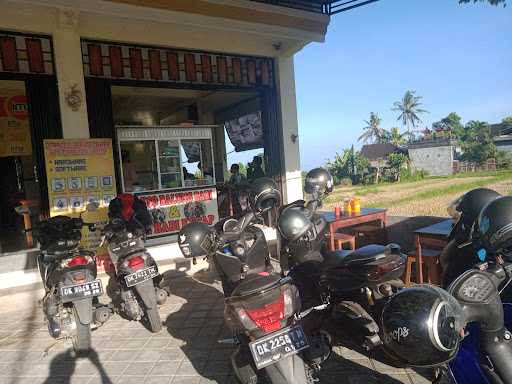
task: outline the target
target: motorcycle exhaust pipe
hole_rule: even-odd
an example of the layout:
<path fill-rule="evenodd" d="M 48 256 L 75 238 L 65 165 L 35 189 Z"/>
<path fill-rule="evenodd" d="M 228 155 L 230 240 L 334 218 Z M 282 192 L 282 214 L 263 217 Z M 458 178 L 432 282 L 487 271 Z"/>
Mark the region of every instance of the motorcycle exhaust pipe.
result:
<path fill-rule="evenodd" d="M 113 313 L 112 309 L 106 306 L 102 306 L 104 307 L 99 307 L 94 310 L 94 321 L 97 323 L 103 324 L 110 318 Z"/>
<path fill-rule="evenodd" d="M 59 319 L 58 321 L 55 317 L 51 317 L 47 320 L 49 321 L 48 325 L 48 329 L 51 337 L 58 339 L 61 335 L 61 327 Z"/>
<path fill-rule="evenodd" d="M 166 300 L 167 300 L 168 294 L 166 290 L 159 288 L 155 288 L 156 298 L 157 303 L 158 305 L 162 305 L 165 304 Z"/>

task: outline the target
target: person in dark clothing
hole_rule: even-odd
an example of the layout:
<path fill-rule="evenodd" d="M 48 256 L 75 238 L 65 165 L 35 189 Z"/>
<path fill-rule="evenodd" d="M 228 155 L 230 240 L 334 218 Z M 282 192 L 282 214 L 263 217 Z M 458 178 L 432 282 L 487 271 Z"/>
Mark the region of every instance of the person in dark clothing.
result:
<path fill-rule="evenodd" d="M 253 181 L 257 179 L 265 176 L 265 174 L 262 167 L 262 158 L 259 156 L 254 156 L 252 163 L 250 163 L 247 171 L 248 175 L 247 177 L 248 181 Z"/>

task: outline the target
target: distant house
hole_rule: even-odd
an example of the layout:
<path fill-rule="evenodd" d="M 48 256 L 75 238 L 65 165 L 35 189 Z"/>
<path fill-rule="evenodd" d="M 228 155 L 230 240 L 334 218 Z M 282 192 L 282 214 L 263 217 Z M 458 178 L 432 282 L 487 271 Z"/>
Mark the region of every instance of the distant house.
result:
<path fill-rule="evenodd" d="M 410 144 L 408 147 L 409 156 L 413 169 L 426 171 L 433 176 L 446 176 L 454 174 L 454 162 L 456 154 L 456 145 L 455 141 L 448 139 L 437 139 L 435 140 L 428 140 Z"/>
<path fill-rule="evenodd" d="M 397 147 L 392 144 L 388 143 L 382 143 L 380 144 L 368 144 L 364 145 L 361 149 L 361 155 L 368 159 L 370 162 L 370 166 L 374 168 L 387 167 L 387 161 L 389 154 L 404 152 L 401 148 Z"/>
<path fill-rule="evenodd" d="M 507 124 L 502 123 L 498 124 L 490 124 L 491 132 L 493 136 L 493 140 L 498 150 L 507 152 L 512 153 L 512 124 Z"/>

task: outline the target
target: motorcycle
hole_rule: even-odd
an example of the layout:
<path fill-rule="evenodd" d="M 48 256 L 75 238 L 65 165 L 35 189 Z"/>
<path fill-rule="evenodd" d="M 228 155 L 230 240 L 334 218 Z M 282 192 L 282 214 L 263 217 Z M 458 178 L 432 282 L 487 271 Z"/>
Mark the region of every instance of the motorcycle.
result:
<path fill-rule="evenodd" d="M 382 342 L 379 333 L 379 327 L 376 321 L 386 300 L 405 285 L 400 279 L 405 269 L 406 256 L 402 254 L 399 246 L 395 244 L 384 245 L 368 245 L 353 251 L 328 251 L 327 246 L 327 223 L 316 211 L 321 205 L 320 195 L 315 192 L 311 201 L 307 203 L 301 200 L 292 203 L 282 208 L 278 221 L 282 250 L 281 257 L 288 261 L 289 274 L 299 287 L 302 297 L 307 297 L 310 306 L 322 304 L 328 306 L 328 311 L 331 317 L 345 328 L 351 329 L 350 333 L 355 342 L 367 350 L 380 346 Z M 304 224 L 310 226 L 300 237 L 290 238 L 285 221 L 298 220 L 301 216 L 305 218 Z"/>
<path fill-rule="evenodd" d="M 40 244 L 41 252 L 37 259 L 38 266 L 45 289 L 45 295 L 42 301 L 44 313 L 48 322 L 49 334 L 56 339 L 71 338 L 75 352 L 80 353 L 85 353 L 91 348 L 91 329 L 98 327 L 105 323 L 112 314 L 112 310 L 109 306 L 99 305 L 97 298 L 103 294 L 102 280 L 97 279 L 97 269 L 95 253 L 79 247 L 82 227 L 87 226 L 91 232 L 95 230 L 95 224 L 84 222 L 81 217 L 75 218 L 64 216 L 55 216 L 39 224 L 36 232 L 36 236 Z"/>
<path fill-rule="evenodd" d="M 251 225 L 257 218 L 254 212 L 248 212 L 239 219 L 229 219 L 220 223 L 213 229 L 202 223 L 189 224 L 182 229 L 179 236 L 179 245 L 184 257 L 195 258 L 205 256 L 215 267 L 220 277 L 225 297 L 225 321 L 234 336 L 218 342 L 236 344 L 236 349 L 231 358 L 231 362 L 238 380 L 242 383 L 256 383 L 260 378 L 271 383 L 313 383 L 311 366 L 318 368 L 319 364 L 329 356 L 330 348 L 323 339 L 305 330 L 303 318 L 309 313 L 300 313 L 301 303 L 298 291 L 290 277 L 283 277 L 273 272 L 270 262 L 268 246 L 261 228 Z"/>
<path fill-rule="evenodd" d="M 158 286 L 161 280 L 156 262 L 147 251 L 144 245 L 145 235 L 145 230 L 143 226 L 133 227 L 135 220 L 130 225 L 120 218 L 111 218 L 104 230 L 103 242 L 107 244 L 108 253 L 114 269 L 110 274 L 111 282 L 114 286 L 113 295 L 119 306 L 122 313 L 131 320 L 139 321 L 144 320 L 152 332 L 158 332 L 163 328 L 158 306 L 164 304 L 168 296 L 168 292 Z"/>

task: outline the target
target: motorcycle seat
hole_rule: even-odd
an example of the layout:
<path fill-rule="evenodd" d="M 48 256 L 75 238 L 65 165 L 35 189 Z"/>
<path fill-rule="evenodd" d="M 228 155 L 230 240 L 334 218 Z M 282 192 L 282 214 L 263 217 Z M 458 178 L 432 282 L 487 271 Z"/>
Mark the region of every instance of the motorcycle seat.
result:
<path fill-rule="evenodd" d="M 354 266 L 367 264 L 385 258 L 391 254 L 397 246 L 391 244 L 386 246 L 374 244 L 371 244 L 360 248 L 354 251 L 337 251 L 324 254 L 325 263 L 330 266 L 334 265 L 339 266 Z"/>
<path fill-rule="evenodd" d="M 278 283 L 281 278 L 279 275 L 273 273 L 263 272 L 262 273 L 248 274 L 246 278 L 240 281 L 231 294 L 231 298 L 240 298 L 247 295 L 251 295 L 258 292 L 265 290 Z"/>

